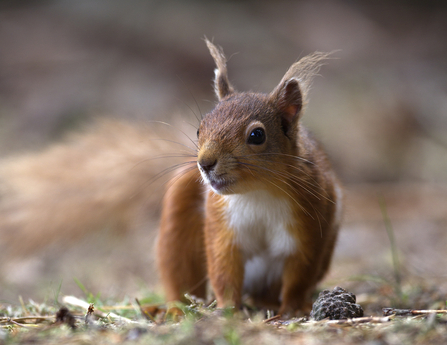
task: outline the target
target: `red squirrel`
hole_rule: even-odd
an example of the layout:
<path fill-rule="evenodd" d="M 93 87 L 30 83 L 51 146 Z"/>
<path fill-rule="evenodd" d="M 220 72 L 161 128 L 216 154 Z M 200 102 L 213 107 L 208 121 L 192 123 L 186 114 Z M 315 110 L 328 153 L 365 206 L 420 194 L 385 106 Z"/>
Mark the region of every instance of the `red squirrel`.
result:
<path fill-rule="evenodd" d="M 157 243 L 157 259 L 162 283 L 169 301 L 182 300 L 185 293 L 206 298 L 206 277 L 208 277 L 219 307 L 233 306 L 240 309 L 243 295 L 248 294 L 257 305 L 273 309 L 280 314 L 289 314 L 308 310 L 312 291 L 328 270 L 336 241 L 342 210 L 342 189 L 321 147 L 300 121 L 306 101 L 310 81 L 327 55 L 318 53 L 305 57 L 291 66 L 278 85 L 271 93 L 236 92 L 227 76 L 226 60 L 221 48 L 205 40 L 216 65 L 214 84 L 218 102 L 214 109 L 203 117 L 198 130 L 197 163 L 183 170 L 180 176 L 175 178 L 165 194 L 159 236 Z"/>

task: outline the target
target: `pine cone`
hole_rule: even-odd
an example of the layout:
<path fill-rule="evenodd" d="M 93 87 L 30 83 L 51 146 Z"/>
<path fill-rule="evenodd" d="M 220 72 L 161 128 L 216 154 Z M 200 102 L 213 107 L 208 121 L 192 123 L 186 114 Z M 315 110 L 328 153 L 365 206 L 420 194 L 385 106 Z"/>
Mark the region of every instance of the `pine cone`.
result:
<path fill-rule="evenodd" d="M 333 291 L 327 290 L 322 291 L 313 305 L 310 317 L 318 321 L 327 318 L 334 320 L 344 319 L 358 317 L 363 317 L 363 308 L 358 304 L 356 304 L 356 296 L 340 287 L 335 287 Z"/>

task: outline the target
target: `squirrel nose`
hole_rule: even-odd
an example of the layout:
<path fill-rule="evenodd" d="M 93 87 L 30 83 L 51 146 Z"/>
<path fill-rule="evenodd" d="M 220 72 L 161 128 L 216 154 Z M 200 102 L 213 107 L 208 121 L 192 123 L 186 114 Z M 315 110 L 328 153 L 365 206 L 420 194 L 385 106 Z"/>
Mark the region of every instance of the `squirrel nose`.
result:
<path fill-rule="evenodd" d="M 201 160 L 198 162 L 200 166 L 203 170 L 204 172 L 208 173 L 214 169 L 217 164 L 217 159 L 213 158 L 214 159 L 205 159 Z"/>

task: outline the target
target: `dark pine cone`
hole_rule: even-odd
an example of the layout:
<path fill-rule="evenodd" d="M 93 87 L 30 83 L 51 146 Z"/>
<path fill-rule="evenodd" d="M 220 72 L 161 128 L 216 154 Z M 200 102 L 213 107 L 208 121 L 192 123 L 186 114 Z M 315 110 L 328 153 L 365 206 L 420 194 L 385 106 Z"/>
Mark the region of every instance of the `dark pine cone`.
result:
<path fill-rule="evenodd" d="M 344 319 L 358 317 L 363 317 L 363 308 L 358 304 L 356 304 L 356 296 L 340 287 L 335 287 L 333 291 L 327 290 L 322 291 L 313 305 L 310 317 L 318 321 L 327 318 L 334 320 Z"/>

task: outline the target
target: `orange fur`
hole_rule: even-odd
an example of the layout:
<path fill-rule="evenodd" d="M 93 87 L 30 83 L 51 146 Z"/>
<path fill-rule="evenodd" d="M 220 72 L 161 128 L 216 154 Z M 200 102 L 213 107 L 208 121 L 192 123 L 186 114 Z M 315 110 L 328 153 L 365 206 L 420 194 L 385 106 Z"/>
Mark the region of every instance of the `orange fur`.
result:
<path fill-rule="evenodd" d="M 234 233 L 227 227 L 223 211 L 225 208 L 225 202 L 220 196 L 210 192 L 208 195 L 208 201 L 206 206 L 205 233 L 205 243 L 207 258 L 208 274 L 216 296 L 217 302 L 219 307 L 234 305 L 238 307 L 241 305 L 241 298 L 243 278 L 243 267 L 241 255 L 238 249 L 234 244 Z"/>
<path fill-rule="evenodd" d="M 177 299 L 203 281 L 204 264 L 219 307 L 231 305 L 240 307 L 244 291 L 250 293 L 257 304 L 276 308 L 282 315 L 308 309 L 311 292 L 328 270 L 337 236 L 342 202 L 340 186 L 323 151 L 311 135 L 299 122 L 305 103 L 311 77 L 318 70 L 319 61 L 327 56 L 319 53 L 301 60 L 292 66 L 271 94 L 237 93 L 228 81 L 224 54 L 220 49 L 206 41 L 217 66 L 215 86 L 219 102 L 213 111 L 204 117 L 198 131 L 198 147 L 197 164 L 206 186 L 199 185 L 197 168 L 187 173 L 171 186 L 165 196 L 158 251 L 159 267 L 169 299 Z M 194 183 L 184 181 L 190 179 L 193 174 Z M 203 256 L 202 247 L 206 253 L 206 260 Z M 200 296 L 204 296 L 204 290 L 200 290 Z"/>
<path fill-rule="evenodd" d="M 161 280 L 165 288 L 168 300 L 183 300 L 183 294 L 187 292 L 202 298 L 206 298 L 206 264 L 203 233 L 202 229 L 204 225 L 203 208 L 203 186 L 199 183 L 200 175 L 196 168 L 181 175 L 167 191 L 164 200 L 159 235 L 157 243 L 157 259 Z"/>

